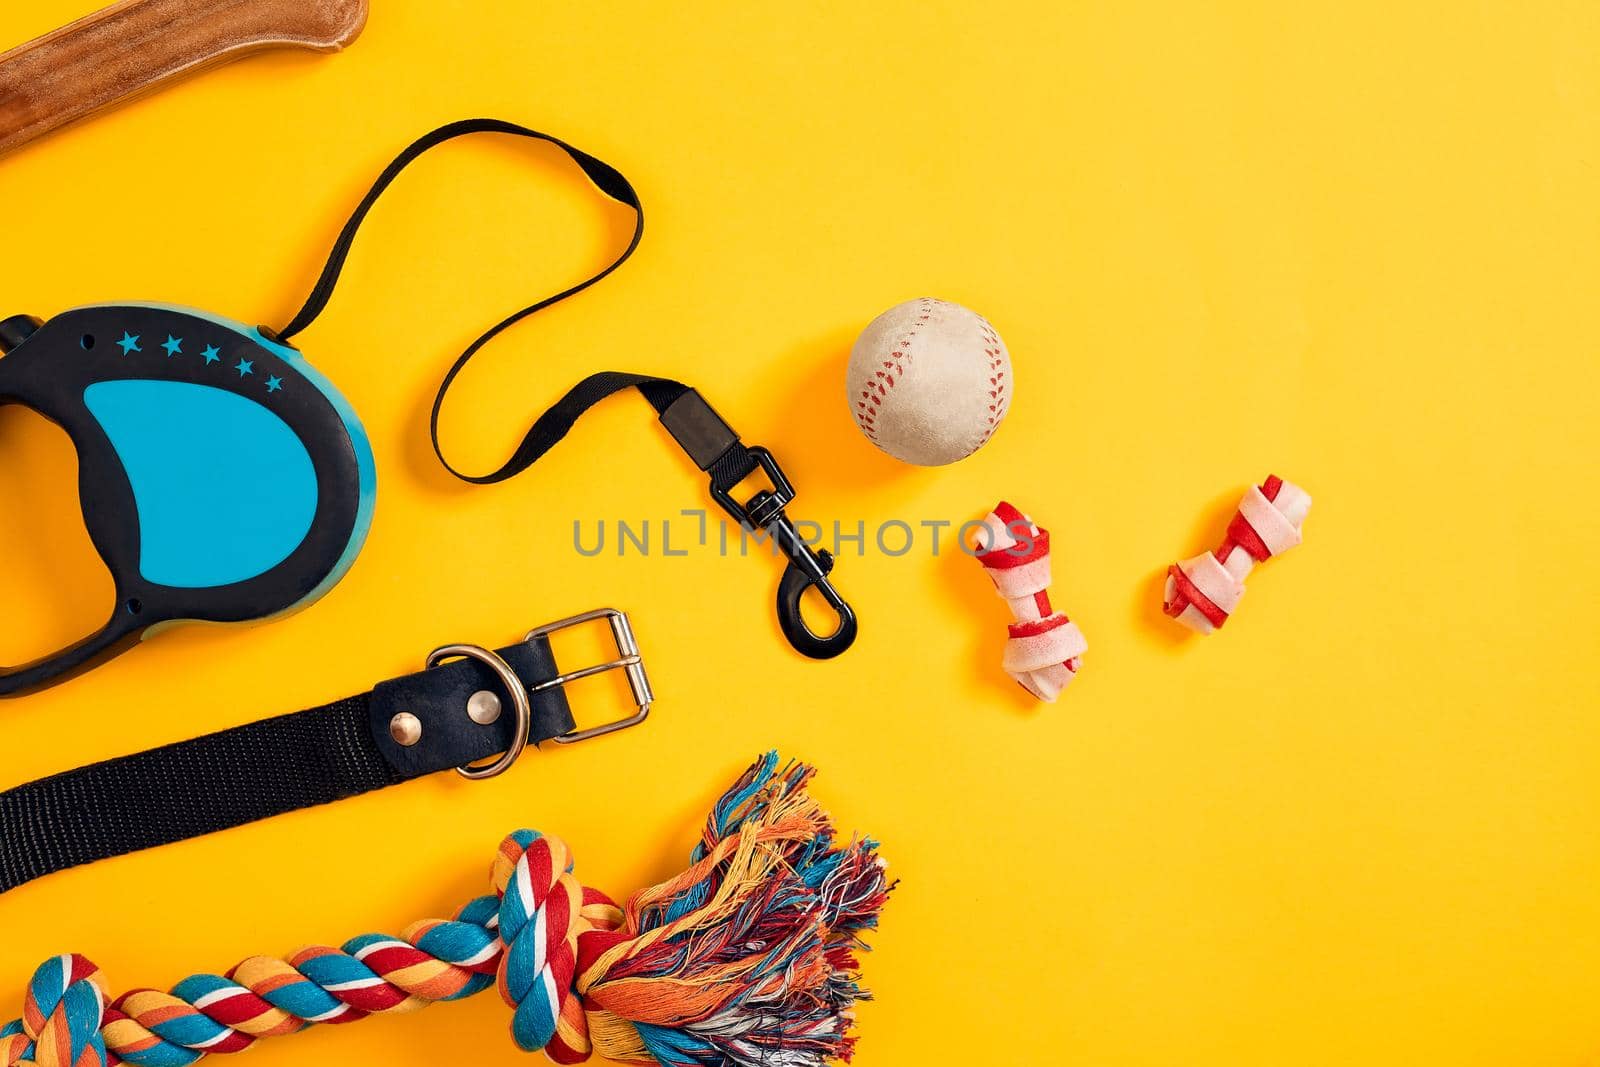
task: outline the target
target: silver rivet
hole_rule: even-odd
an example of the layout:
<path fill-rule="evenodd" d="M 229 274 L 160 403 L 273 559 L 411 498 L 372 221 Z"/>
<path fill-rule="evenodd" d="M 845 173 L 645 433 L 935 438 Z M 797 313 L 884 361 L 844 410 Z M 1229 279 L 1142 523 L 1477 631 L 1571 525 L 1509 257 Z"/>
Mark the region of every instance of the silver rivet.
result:
<path fill-rule="evenodd" d="M 498 720 L 502 712 L 502 702 L 496 693 L 487 690 L 474 692 L 467 702 L 467 712 L 470 719 L 481 725 L 491 724 Z"/>
<path fill-rule="evenodd" d="M 422 734 L 422 724 L 416 716 L 408 712 L 400 712 L 393 716 L 390 723 L 390 730 L 391 738 L 398 744 L 404 747 L 410 747 L 415 745 L 420 741 Z"/>

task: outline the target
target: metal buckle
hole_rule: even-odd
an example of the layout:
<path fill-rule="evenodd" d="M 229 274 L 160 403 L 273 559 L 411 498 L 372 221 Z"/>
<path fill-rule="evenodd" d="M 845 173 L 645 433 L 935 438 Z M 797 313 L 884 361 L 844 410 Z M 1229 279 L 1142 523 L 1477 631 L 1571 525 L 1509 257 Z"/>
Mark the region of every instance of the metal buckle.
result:
<path fill-rule="evenodd" d="M 514 670 L 497 654 L 478 645 L 456 644 L 436 648 L 427 658 L 426 669 L 432 669 L 448 658 L 467 657 L 481 662 L 495 673 L 511 698 L 514 716 L 512 744 L 506 751 L 488 763 L 456 767 L 457 773 L 471 780 L 494 778 L 509 769 L 525 750 L 532 717 L 530 695 L 567 684 L 573 681 L 617 669 L 625 671 L 636 708 L 635 714 L 591 728 L 575 729 L 552 740 L 560 744 L 571 744 L 636 726 L 647 719 L 654 697 L 629 620 L 623 611 L 606 608 L 580 614 L 529 630 L 524 639 L 528 641 L 603 618 L 609 622 L 619 659 L 571 671 L 532 686 L 525 686 Z"/>
<path fill-rule="evenodd" d="M 654 698 L 629 619 L 625 612 L 615 609 L 605 608 L 583 613 L 532 629 L 524 637 L 525 642 L 545 637 L 555 632 L 604 618 L 608 621 L 619 657 L 615 660 L 565 673 L 531 688 L 528 692 L 537 692 L 608 671 L 620 669 L 626 674 L 636 710 L 632 715 L 598 726 L 574 730 L 553 739 L 557 744 L 573 744 L 639 725 L 648 717 Z"/>

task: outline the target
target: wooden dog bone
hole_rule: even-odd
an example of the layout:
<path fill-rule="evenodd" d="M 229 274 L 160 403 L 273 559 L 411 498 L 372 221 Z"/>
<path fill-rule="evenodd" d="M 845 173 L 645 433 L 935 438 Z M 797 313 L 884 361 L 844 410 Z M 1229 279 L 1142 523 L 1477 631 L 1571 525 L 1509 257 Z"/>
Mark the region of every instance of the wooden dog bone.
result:
<path fill-rule="evenodd" d="M 328 52 L 342 49 L 357 37 L 367 21 L 367 0 L 126 0 L 0 55 L 0 154 L 70 122 L 205 67 L 270 47 L 296 47 Z"/>

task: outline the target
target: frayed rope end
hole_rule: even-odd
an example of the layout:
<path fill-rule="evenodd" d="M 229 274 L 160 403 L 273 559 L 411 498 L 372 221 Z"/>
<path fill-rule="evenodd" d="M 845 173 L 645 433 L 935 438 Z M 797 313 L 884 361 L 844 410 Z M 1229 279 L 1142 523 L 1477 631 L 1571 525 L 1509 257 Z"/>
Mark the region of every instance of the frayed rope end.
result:
<path fill-rule="evenodd" d="M 630 898 L 620 930 L 587 934 L 580 945 L 579 991 L 588 1009 L 597 1052 L 613 1058 L 666 1064 L 738 1067 L 778 1064 L 808 1067 L 851 1058 L 853 1004 L 870 996 L 860 985 L 858 954 L 866 948 L 861 936 L 875 925 L 892 887 L 875 841 L 859 838 L 840 841 L 830 817 L 805 789 L 815 770 L 795 761 L 780 767 L 777 753 L 769 753 L 752 765 L 714 807 L 687 872 Z"/>

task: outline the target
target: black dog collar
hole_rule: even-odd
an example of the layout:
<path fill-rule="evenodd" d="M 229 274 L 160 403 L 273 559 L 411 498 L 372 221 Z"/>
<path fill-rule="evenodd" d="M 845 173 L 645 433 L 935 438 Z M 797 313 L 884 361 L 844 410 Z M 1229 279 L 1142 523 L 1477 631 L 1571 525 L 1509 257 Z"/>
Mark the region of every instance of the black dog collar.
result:
<path fill-rule="evenodd" d="M 469 778 L 493 777 L 511 767 L 527 742 L 574 743 L 641 723 L 654 700 L 627 615 L 614 609 L 600 609 L 534 629 L 521 642 L 493 652 L 475 645 L 446 645 L 428 657 L 428 669 L 380 683 L 370 691 L 320 706 L 72 770 L 0 793 L 0 893 L 62 869 L 202 835 L 314 805 L 323 804 L 453 768 Z M 578 730 L 563 687 L 570 681 L 619 668 L 625 672 L 636 707 L 632 716 L 598 726 Z M 548 638 L 554 631 L 602 619 L 608 621 L 618 654 L 615 660 L 563 673 L 557 668 Z"/>

